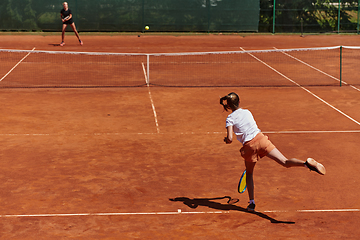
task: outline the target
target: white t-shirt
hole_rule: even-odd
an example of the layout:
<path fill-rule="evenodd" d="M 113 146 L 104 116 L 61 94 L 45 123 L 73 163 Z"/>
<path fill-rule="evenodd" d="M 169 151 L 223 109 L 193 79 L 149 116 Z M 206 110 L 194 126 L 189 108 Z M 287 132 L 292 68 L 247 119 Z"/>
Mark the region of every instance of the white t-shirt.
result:
<path fill-rule="evenodd" d="M 235 111 L 228 115 L 227 119 L 226 120 L 226 127 L 231 126 L 233 126 L 234 132 L 238 140 L 243 144 L 248 141 L 252 140 L 260 131 L 253 117 L 253 116 L 249 110 L 239 108 Z"/>

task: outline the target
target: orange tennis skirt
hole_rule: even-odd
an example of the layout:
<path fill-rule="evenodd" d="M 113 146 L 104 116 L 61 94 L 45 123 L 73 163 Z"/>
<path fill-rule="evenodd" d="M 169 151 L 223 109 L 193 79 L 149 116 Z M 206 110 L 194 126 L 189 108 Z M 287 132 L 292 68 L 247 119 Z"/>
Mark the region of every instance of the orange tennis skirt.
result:
<path fill-rule="evenodd" d="M 241 156 L 247 161 L 252 162 L 256 162 L 265 156 L 272 151 L 275 147 L 272 143 L 267 136 L 260 132 L 251 140 L 245 143 L 244 144 L 240 151 Z"/>

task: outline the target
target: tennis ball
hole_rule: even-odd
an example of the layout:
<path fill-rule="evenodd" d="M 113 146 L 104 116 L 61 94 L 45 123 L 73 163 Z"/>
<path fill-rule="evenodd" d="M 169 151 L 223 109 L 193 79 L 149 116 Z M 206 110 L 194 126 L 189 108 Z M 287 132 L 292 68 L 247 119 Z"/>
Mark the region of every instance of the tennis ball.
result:
<path fill-rule="evenodd" d="M 145 30 L 149 30 L 149 26 L 145 26 Z"/>

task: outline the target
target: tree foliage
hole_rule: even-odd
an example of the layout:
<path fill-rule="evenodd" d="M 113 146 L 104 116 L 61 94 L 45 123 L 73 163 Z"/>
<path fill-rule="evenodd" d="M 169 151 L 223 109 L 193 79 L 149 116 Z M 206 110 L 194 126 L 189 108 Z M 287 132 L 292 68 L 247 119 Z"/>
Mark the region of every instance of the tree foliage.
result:
<path fill-rule="evenodd" d="M 275 0 L 275 21 L 276 31 L 289 32 L 300 31 L 301 25 L 308 31 L 312 31 L 316 32 L 321 31 L 333 31 L 337 30 L 338 24 L 338 1 L 328 0 Z M 351 11 L 356 10 L 357 12 L 357 6 L 358 2 L 342 0 L 340 6 L 340 11 L 341 29 L 356 29 L 356 24 L 351 22 Z M 273 26 L 273 20 L 274 0 L 261 0 L 260 3 L 261 7 L 260 26 L 265 30 L 270 31 L 269 28 Z"/>

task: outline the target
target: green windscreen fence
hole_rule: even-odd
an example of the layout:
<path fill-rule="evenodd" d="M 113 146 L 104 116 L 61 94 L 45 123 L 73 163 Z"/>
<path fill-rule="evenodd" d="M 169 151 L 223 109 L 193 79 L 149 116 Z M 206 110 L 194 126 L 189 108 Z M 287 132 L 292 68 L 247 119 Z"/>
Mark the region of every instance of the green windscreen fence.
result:
<path fill-rule="evenodd" d="M 144 31 L 144 26 L 149 26 L 151 31 L 258 31 L 260 7 L 260 0 L 144 0 L 68 0 L 69 7 L 72 11 L 76 26 L 79 31 Z M 62 9 L 62 1 L 42 0 L 1 0 L 0 5 L 0 30 L 24 30 L 57 31 L 61 30 L 60 10 Z"/>

